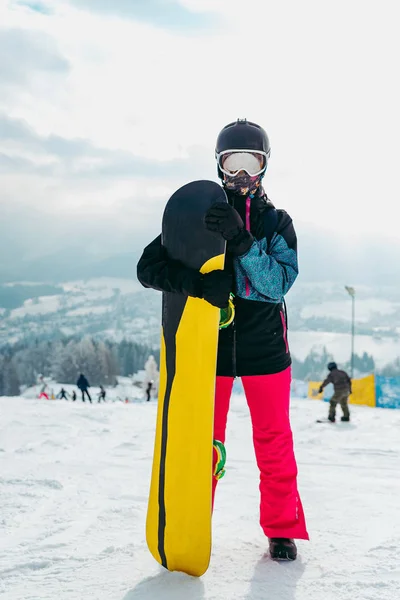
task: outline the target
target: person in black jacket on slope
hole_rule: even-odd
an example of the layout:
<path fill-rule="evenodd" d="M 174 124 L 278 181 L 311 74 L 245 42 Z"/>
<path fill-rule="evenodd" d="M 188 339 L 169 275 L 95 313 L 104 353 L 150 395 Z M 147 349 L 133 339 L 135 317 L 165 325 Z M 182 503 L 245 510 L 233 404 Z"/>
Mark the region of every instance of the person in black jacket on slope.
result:
<path fill-rule="evenodd" d="M 88 389 L 90 385 L 86 377 L 81 373 L 78 379 L 76 384 L 77 386 L 81 391 L 82 395 L 82 401 L 85 402 L 85 394 L 86 394 L 91 404 L 92 400 L 90 395 Z"/>

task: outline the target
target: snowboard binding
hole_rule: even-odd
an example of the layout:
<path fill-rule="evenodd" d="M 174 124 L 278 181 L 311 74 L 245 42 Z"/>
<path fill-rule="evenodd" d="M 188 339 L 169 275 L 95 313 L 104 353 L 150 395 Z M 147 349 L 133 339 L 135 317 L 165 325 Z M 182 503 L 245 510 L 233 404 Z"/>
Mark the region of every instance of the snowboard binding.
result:
<path fill-rule="evenodd" d="M 233 300 L 234 296 L 231 292 L 228 302 L 228 306 L 225 308 L 220 310 L 220 316 L 219 329 L 224 329 L 230 326 L 234 320 L 235 314 L 235 308 Z"/>
<path fill-rule="evenodd" d="M 213 476 L 218 480 L 222 478 L 225 474 L 226 451 L 224 444 L 218 440 L 214 440 L 213 444 L 213 448 L 215 449 L 217 456 L 217 461 L 215 466 Z"/>

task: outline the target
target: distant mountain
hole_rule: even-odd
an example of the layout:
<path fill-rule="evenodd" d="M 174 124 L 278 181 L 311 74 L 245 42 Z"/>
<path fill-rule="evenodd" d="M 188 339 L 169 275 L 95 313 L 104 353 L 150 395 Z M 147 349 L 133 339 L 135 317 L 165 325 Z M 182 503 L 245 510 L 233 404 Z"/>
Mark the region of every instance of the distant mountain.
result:
<path fill-rule="evenodd" d="M 29 280 L 34 281 L 62 282 L 67 280 L 106 276 L 131 278 L 136 276 L 136 264 L 144 246 L 157 235 L 160 218 L 149 215 L 148 228 L 140 226 L 132 212 L 126 215 L 122 212 L 109 218 L 82 218 L 75 220 L 73 215 L 60 218 L 30 208 L 23 211 L 9 207 L 3 211 L 0 226 L 0 282 Z M 296 222 L 298 241 L 300 275 L 303 282 L 333 281 L 342 284 L 362 284 L 374 286 L 391 285 L 400 280 L 400 244 L 397 240 L 377 239 L 355 234 L 351 236 L 338 232 L 334 234 L 312 224 Z"/>
<path fill-rule="evenodd" d="M 38 340 L 54 340 L 73 335 L 81 338 L 87 335 L 117 341 L 127 339 L 157 347 L 160 340 L 161 294 L 141 287 L 132 276 L 126 279 L 109 278 L 105 277 L 64 282 L 57 285 L 31 284 L 0 285 L 0 347 L 19 341 L 26 343 Z M 330 282 L 312 284 L 298 282 L 287 296 L 289 323 L 289 338 L 294 358 L 303 361 L 312 350 L 317 348 L 319 355 L 326 348 L 336 360 L 345 363 L 350 355 L 351 301 L 342 284 Z M 400 291 L 398 287 L 378 289 L 374 287 L 356 286 L 356 338 L 355 351 L 361 357 L 365 353 L 373 356 L 380 368 L 393 361 L 399 354 L 400 324 Z M 112 259 L 108 264 L 112 269 Z"/>
<path fill-rule="evenodd" d="M 32 260 L 26 259 L 21 261 L 16 265 L 4 266 L 0 267 L 0 283 L 11 281 L 23 281 L 59 283 L 65 281 L 77 279 L 88 279 L 97 277 L 136 278 L 136 265 L 139 258 L 139 252 L 121 254 L 97 258 L 84 249 L 72 249 L 63 250 Z"/>

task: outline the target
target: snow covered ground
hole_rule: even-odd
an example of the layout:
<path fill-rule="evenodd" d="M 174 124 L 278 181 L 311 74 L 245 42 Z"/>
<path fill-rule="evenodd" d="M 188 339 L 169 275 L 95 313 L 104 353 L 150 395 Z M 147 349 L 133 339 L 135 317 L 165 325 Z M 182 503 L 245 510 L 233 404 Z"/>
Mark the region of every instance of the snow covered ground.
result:
<path fill-rule="evenodd" d="M 315 401 L 292 400 L 292 419 L 300 473 L 299 482 L 312 542 L 299 542 L 299 557 L 296 563 L 275 564 L 266 556 L 267 544 L 258 525 L 258 477 L 253 455 L 250 425 L 244 397 L 234 396 L 228 427 L 228 455 L 227 476 L 220 482 L 215 508 L 213 553 L 209 571 L 200 580 L 162 570 L 147 551 L 144 528 L 153 446 L 156 402 L 100 405 L 16 398 L 0 398 L 0 597 L 10 600 L 281 600 L 395 600 L 400 598 L 400 527 L 399 508 L 400 486 L 400 411 L 353 407 L 353 423 L 330 425 L 314 423 L 316 418 L 326 415 L 327 405 Z"/>
<path fill-rule="evenodd" d="M 324 346 L 337 362 L 344 363 L 348 361 L 351 354 L 351 338 L 350 334 L 327 332 L 305 331 L 292 331 L 288 332 L 289 341 L 292 355 L 303 362 L 307 356 L 313 349 L 321 352 Z M 361 356 L 366 352 L 372 355 L 378 368 L 382 368 L 400 355 L 400 343 L 398 339 L 389 337 L 375 338 L 369 335 L 355 335 L 355 353 Z"/>
<path fill-rule="evenodd" d="M 351 321 L 351 301 L 347 295 L 341 302 L 336 297 L 335 301 L 331 301 L 321 302 L 317 304 L 310 304 L 304 307 L 301 311 L 301 317 L 305 319 L 312 317 L 329 317 Z M 400 304 L 383 298 L 365 298 L 357 299 L 357 323 L 366 323 L 375 315 L 390 315 L 395 313 L 399 308 Z"/>
<path fill-rule="evenodd" d="M 52 296 L 43 296 L 38 298 L 36 302 L 31 299 L 25 300 L 24 305 L 18 308 L 11 310 L 10 315 L 10 320 L 22 318 L 29 316 L 35 316 L 44 314 L 57 312 L 60 308 L 60 302 L 61 296 L 54 295 Z"/>

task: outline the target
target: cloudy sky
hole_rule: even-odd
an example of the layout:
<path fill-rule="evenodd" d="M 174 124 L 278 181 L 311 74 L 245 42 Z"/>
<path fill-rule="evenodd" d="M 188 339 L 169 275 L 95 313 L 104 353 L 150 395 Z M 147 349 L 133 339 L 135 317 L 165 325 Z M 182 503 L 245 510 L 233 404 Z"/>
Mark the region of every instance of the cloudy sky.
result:
<path fill-rule="evenodd" d="M 397 0 L 301 0 L 35 0 L 0 0 L 0 208 L 3 214 L 31 215 L 34 209 L 47 223 L 112 221 L 116 236 L 157 231 L 166 199 L 177 187 L 195 178 L 215 179 L 214 146 L 217 133 L 226 123 L 242 116 L 262 124 L 270 136 L 272 151 L 265 186 L 275 204 L 288 210 L 292 217 L 333 235 L 396 238 L 399 226 L 400 98 L 397 79 L 399 48 Z"/>

